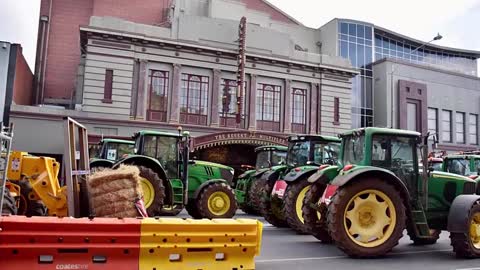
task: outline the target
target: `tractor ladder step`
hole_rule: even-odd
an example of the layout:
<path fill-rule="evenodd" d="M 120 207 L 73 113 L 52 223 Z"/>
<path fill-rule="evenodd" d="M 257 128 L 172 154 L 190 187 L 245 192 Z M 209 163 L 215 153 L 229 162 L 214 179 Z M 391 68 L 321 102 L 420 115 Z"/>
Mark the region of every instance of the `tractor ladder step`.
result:
<path fill-rule="evenodd" d="M 423 210 L 413 210 L 412 213 L 413 222 L 414 222 L 416 229 L 418 233 L 418 237 L 426 236 L 430 236 L 430 230 L 425 213 Z"/>

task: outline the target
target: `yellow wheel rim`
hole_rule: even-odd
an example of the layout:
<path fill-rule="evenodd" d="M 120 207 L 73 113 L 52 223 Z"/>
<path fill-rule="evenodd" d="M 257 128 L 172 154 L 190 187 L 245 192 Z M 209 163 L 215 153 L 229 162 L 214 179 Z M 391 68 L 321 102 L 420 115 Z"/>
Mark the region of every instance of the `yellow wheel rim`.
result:
<path fill-rule="evenodd" d="M 472 218 L 470 225 L 470 237 L 472 244 L 476 249 L 480 249 L 480 213 L 475 213 Z"/>
<path fill-rule="evenodd" d="M 347 234 L 353 242 L 360 246 L 369 248 L 376 247 L 384 243 L 391 237 L 396 225 L 396 212 L 394 204 L 388 196 L 382 192 L 377 190 L 364 190 L 353 196 L 347 204 L 344 214 L 344 226 Z"/>
<path fill-rule="evenodd" d="M 208 208 L 209 212 L 216 216 L 221 216 L 225 214 L 229 211 L 231 203 L 229 196 L 226 193 L 219 191 L 212 193 L 208 199 Z"/>
<path fill-rule="evenodd" d="M 304 220 L 302 212 L 303 202 L 304 199 L 306 194 L 310 188 L 310 185 L 303 188 L 298 195 L 296 201 L 296 213 L 299 220 L 303 223 L 304 223 Z"/>
<path fill-rule="evenodd" d="M 145 208 L 149 208 L 152 204 L 154 200 L 155 195 L 155 191 L 153 186 L 150 181 L 142 177 L 141 178 L 140 182 L 143 193 L 143 198 L 145 206 Z"/>

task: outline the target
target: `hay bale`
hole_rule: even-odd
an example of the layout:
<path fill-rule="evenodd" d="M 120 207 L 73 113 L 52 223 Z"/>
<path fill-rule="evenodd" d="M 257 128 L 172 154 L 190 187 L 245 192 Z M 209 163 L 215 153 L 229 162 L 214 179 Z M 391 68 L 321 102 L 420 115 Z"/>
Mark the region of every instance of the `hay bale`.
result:
<path fill-rule="evenodd" d="M 90 197 L 90 203 L 94 212 L 96 217 L 135 217 L 139 215 L 135 205 L 135 200 L 142 197 L 142 192 L 140 182 L 139 171 L 136 166 L 130 166 L 122 165 L 119 169 L 113 170 L 110 169 L 99 171 L 90 176 L 88 180 L 88 186 Z"/>

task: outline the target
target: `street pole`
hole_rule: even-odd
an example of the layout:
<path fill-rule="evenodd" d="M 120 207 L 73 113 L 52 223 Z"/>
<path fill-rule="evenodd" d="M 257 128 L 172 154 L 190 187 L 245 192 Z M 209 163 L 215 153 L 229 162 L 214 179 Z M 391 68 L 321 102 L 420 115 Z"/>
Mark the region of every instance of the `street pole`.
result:
<path fill-rule="evenodd" d="M 245 71 L 246 51 L 245 53 L 246 47 L 246 17 L 242 17 L 240 21 L 239 28 L 239 45 L 238 60 L 237 83 L 237 110 L 236 119 L 237 127 L 240 128 L 242 116 L 243 95 L 243 91 L 245 83 Z"/>

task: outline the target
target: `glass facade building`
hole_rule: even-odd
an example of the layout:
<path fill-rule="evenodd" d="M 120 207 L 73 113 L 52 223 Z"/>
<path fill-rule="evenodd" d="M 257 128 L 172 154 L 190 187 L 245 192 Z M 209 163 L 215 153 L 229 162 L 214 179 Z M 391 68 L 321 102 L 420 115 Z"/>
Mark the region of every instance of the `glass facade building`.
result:
<path fill-rule="evenodd" d="M 352 128 L 373 126 L 374 122 L 374 110 L 373 106 L 374 102 L 373 75 L 373 62 L 386 58 L 398 59 L 409 62 L 469 75 L 473 76 L 477 76 L 477 58 L 467 53 L 462 53 L 457 51 L 444 49 L 433 46 L 427 46 L 416 49 L 423 44 L 397 35 L 384 29 L 378 28 L 371 24 L 357 21 L 338 19 L 338 55 L 349 60 L 353 66 L 359 69 L 360 75 L 356 76 L 352 81 Z"/>

